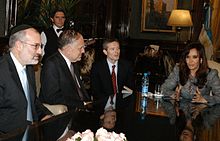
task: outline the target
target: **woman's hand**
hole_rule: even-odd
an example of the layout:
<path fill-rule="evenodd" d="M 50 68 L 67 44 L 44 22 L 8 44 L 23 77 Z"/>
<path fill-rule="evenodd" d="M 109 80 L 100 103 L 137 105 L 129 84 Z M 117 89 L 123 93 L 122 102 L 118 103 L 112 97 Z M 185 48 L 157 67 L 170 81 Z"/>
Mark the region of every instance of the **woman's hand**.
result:
<path fill-rule="evenodd" d="M 181 85 L 178 85 L 175 90 L 175 92 L 172 96 L 171 94 L 171 98 L 177 100 L 175 101 L 179 101 L 180 97 Z"/>
<path fill-rule="evenodd" d="M 195 93 L 191 102 L 194 103 L 205 103 L 203 104 L 207 103 L 207 100 L 202 96 L 200 91 L 199 90 L 197 86 L 196 91 L 196 93 Z"/>

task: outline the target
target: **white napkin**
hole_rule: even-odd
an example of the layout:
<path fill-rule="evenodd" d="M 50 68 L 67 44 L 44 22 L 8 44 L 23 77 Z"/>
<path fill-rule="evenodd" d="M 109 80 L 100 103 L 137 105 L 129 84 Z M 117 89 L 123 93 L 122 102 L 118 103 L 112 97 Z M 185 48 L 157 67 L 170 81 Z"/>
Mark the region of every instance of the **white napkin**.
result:
<path fill-rule="evenodd" d="M 123 98 L 125 98 L 129 96 L 133 93 L 133 90 L 127 87 L 128 86 L 123 86 L 124 89 L 122 90 Z"/>

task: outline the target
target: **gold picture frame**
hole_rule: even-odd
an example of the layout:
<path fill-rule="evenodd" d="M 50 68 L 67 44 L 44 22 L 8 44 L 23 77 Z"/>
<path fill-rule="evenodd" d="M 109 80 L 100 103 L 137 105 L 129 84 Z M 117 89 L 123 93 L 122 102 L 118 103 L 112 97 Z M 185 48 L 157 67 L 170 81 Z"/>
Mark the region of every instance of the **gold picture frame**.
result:
<path fill-rule="evenodd" d="M 167 24 L 171 11 L 177 7 L 177 0 L 142 0 L 142 6 L 141 25 L 141 31 L 145 31 L 160 32 L 175 32 L 175 28 L 170 26 L 167 26 Z"/>

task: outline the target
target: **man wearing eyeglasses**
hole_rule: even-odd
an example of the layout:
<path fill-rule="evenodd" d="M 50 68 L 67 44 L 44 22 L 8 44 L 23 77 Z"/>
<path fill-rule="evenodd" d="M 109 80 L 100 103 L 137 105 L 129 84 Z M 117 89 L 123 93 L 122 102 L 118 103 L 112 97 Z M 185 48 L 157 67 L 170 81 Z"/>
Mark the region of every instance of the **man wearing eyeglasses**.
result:
<path fill-rule="evenodd" d="M 53 25 L 47 29 L 43 32 L 41 33 L 42 43 L 43 44 L 45 45 L 43 52 L 43 57 L 41 62 L 44 63 L 47 58 L 57 51 L 58 47 L 58 38 L 63 31 L 64 26 L 66 18 L 65 19 L 65 14 L 64 10 L 60 9 L 55 9 L 52 13 L 50 17 L 51 21 Z"/>
<path fill-rule="evenodd" d="M 0 60 L 0 135 L 3 134 L 8 133 L 20 128 L 26 128 L 26 126 L 36 121 L 43 120 L 47 119 L 51 117 L 51 112 L 47 108 L 43 106 L 36 96 L 36 92 L 35 79 L 33 65 L 38 64 L 41 54 L 41 40 L 39 32 L 35 29 L 28 25 L 20 25 L 12 29 L 11 35 L 9 39 L 9 53 L 3 56 Z"/>
<path fill-rule="evenodd" d="M 76 32 L 70 29 L 68 30 L 64 30 L 60 36 L 58 41 L 59 43 L 59 47 L 58 51 L 47 59 L 44 64 L 42 68 L 41 75 L 41 86 L 40 93 L 39 97 L 43 103 L 54 104 L 62 104 L 67 106 L 69 111 L 87 111 L 91 108 L 87 105 L 91 100 L 82 82 L 80 75 L 80 70 L 79 66 L 77 62 L 81 60 L 82 55 L 85 51 L 84 49 L 85 45 L 83 37 L 80 33 Z M 88 119 L 84 121 L 86 123 L 81 124 L 77 123 L 81 127 L 74 127 L 74 131 L 83 131 L 90 126 L 85 124 L 88 122 Z M 79 116 L 80 119 L 84 118 L 84 116 Z M 83 124 L 87 126 L 84 129 Z"/>

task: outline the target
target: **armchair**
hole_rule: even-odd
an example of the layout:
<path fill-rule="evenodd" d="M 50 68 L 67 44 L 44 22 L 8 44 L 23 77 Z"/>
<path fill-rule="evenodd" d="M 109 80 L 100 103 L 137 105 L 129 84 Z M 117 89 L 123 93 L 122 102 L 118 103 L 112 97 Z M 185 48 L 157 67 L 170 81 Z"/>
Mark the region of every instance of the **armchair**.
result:
<path fill-rule="evenodd" d="M 68 111 L 67 106 L 59 104 L 53 105 L 48 104 L 44 103 L 42 104 L 55 115 L 58 115 Z"/>
<path fill-rule="evenodd" d="M 59 104 L 55 105 L 52 105 L 44 103 L 42 104 L 55 115 L 61 114 L 68 111 L 67 106 Z M 37 64 L 35 67 L 34 65 L 35 69 L 36 84 L 37 90 L 37 96 L 39 96 L 40 88 L 41 84 L 40 86 L 40 76 L 41 68 L 40 64 Z"/>

